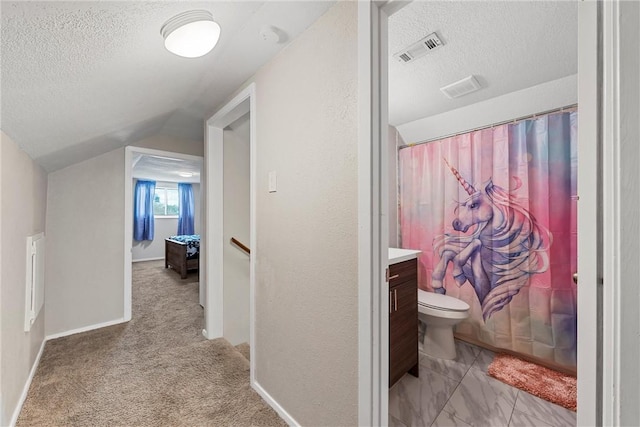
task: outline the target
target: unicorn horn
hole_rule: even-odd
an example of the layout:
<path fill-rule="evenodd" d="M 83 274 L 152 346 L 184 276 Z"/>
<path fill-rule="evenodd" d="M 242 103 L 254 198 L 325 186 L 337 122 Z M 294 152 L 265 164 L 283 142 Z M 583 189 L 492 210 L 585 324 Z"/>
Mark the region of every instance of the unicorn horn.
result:
<path fill-rule="evenodd" d="M 464 179 L 460 174 L 457 169 L 456 169 L 449 164 L 446 158 L 443 158 L 446 164 L 457 179 L 468 194 L 471 195 L 475 193 L 476 192 L 475 188 Z"/>

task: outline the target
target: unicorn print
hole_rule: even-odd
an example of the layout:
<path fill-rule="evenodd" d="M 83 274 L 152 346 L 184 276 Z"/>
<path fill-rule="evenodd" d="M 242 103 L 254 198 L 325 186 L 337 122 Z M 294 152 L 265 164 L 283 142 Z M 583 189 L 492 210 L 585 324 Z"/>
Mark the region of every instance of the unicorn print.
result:
<path fill-rule="evenodd" d="M 443 282 L 449 263 L 451 263 L 453 277 L 458 287 L 468 283 L 473 286 L 481 306 L 484 320 L 488 320 L 494 313 L 504 308 L 528 281 L 531 275 L 545 272 L 549 266 L 548 251 L 552 241 L 552 236 L 548 229 L 536 221 L 535 217 L 509 192 L 503 188 L 494 184 L 490 178 L 478 191 L 461 176 L 459 172 L 444 159 L 448 167 L 469 196 L 466 200 L 457 203 L 451 225 L 457 233 L 446 233 L 434 239 L 434 253 L 438 254 L 439 260 L 432 273 L 432 286 L 435 292 L 442 294 L 446 293 Z M 522 184 L 521 180 L 516 178 L 516 191 Z"/>

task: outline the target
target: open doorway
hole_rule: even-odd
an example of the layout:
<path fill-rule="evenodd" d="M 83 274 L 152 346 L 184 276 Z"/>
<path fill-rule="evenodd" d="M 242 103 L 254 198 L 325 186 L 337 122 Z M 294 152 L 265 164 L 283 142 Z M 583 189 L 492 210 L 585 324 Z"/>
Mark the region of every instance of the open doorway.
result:
<path fill-rule="evenodd" d="M 203 157 L 136 147 L 127 147 L 125 151 L 125 285 L 124 293 L 125 304 L 125 320 L 132 320 L 132 279 L 133 263 L 139 270 L 145 266 L 159 270 L 153 280 L 168 280 L 178 285 L 190 284 L 197 297 L 197 303 L 202 306 L 204 301 L 204 289 L 202 277 L 204 269 L 204 262 L 199 255 L 199 236 L 203 227 L 203 213 L 201 173 L 203 165 Z M 196 317 L 203 318 L 201 313 Z"/>
<path fill-rule="evenodd" d="M 401 358 L 395 325 L 399 309 L 390 314 L 391 365 L 389 414 L 400 422 L 427 424 L 452 422 L 488 425 L 518 425 L 524 423 L 575 425 L 575 376 L 577 369 L 577 287 L 571 276 L 577 271 L 578 91 L 578 2 L 537 1 L 478 3 L 456 2 L 413 2 L 389 18 L 389 119 L 392 144 L 397 154 L 390 160 L 390 182 L 399 179 L 390 198 L 390 219 L 398 212 L 398 222 L 389 226 L 398 231 L 388 239 L 404 250 L 416 250 L 415 261 L 397 261 L 390 256 L 391 272 L 413 262 L 418 292 L 419 346 L 418 357 L 421 384 L 431 385 L 427 396 L 417 395 L 410 385 L 415 381 L 396 368 Z M 561 377 L 574 386 L 552 393 L 547 386 L 551 376 Z M 526 368 L 550 373 L 544 384 L 536 378 L 524 379 Z M 511 56 L 516 50 L 527 54 Z M 388 285 L 395 290 L 396 280 Z"/>
<path fill-rule="evenodd" d="M 254 303 L 255 275 L 256 227 L 255 205 L 256 191 L 255 163 L 256 151 L 255 112 L 255 84 L 251 84 L 237 95 L 206 122 L 205 150 L 207 191 L 205 204 L 206 228 L 203 253 L 207 261 L 205 312 L 205 328 L 202 335 L 210 339 L 223 337 L 233 344 L 242 346 L 248 341 L 248 349 L 242 348 L 249 355 L 251 374 L 251 383 L 255 388 Z"/>
<path fill-rule="evenodd" d="M 368 219 L 361 218 L 361 225 L 371 231 L 371 237 L 361 238 L 360 271 L 367 273 L 360 282 L 361 304 L 360 347 L 362 366 L 360 420 L 365 423 L 389 423 L 388 411 L 390 403 L 387 399 L 389 351 L 389 314 L 396 306 L 393 296 L 386 292 L 378 292 L 379 286 L 385 289 L 384 274 L 388 259 L 388 214 L 395 204 L 389 196 L 389 162 L 393 161 L 388 144 L 388 63 L 389 59 L 388 41 L 389 17 L 412 2 L 390 1 L 383 4 L 360 5 L 360 48 L 366 47 L 368 51 L 360 56 L 363 71 L 373 63 L 371 74 L 364 73 L 361 88 L 361 102 L 372 104 L 371 115 L 362 118 L 360 128 L 362 133 L 361 150 L 371 156 L 363 158 L 360 164 L 363 175 L 360 180 L 363 190 L 361 214 L 368 213 Z M 599 337 L 588 332 L 597 330 L 599 320 L 592 314 L 598 312 L 597 266 L 602 264 L 593 242 L 602 211 L 598 209 L 595 196 L 586 193 L 578 207 L 578 216 L 583 218 L 578 226 L 578 233 L 585 238 L 579 243 L 581 278 L 583 290 L 578 298 L 579 312 L 584 314 L 577 319 L 579 338 L 577 357 L 583 361 L 580 365 L 578 392 L 580 400 L 578 418 L 579 424 L 595 424 L 597 418 L 600 377 L 597 359 Z M 599 129 L 596 68 L 598 19 L 595 4 L 579 4 L 579 74 L 577 79 L 580 114 L 588 118 L 580 122 L 578 149 L 581 169 L 586 163 L 595 172 L 600 166 L 595 156 Z M 579 188 L 598 188 L 596 174 L 592 172 L 590 177 L 582 171 L 578 178 Z M 464 177 L 445 164 L 446 169 L 465 192 Z M 430 130 L 440 131 L 443 122 L 430 123 Z M 517 115 L 503 119 L 511 121 L 523 117 Z M 528 112 L 529 115 L 544 112 L 549 109 Z M 429 402 L 429 397 L 424 395 L 420 401 Z M 458 131 L 473 130 L 474 125 Z M 408 145 L 421 141 L 409 140 Z M 421 4 L 428 9 L 430 2 Z M 447 137 L 447 133 L 433 136 Z M 369 344 L 372 351 L 366 351 Z"/>

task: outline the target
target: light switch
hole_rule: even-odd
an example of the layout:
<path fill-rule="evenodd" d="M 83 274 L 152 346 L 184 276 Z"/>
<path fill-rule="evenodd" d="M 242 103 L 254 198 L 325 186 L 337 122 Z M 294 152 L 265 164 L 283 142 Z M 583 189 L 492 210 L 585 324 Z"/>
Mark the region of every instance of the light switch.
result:
<path fill-rule="evenodd" d="M 271 194 L 272 193 L 277 191 L 277 176 L 276 171 L 270 171 L 268 175 L 268 190 Z"/>

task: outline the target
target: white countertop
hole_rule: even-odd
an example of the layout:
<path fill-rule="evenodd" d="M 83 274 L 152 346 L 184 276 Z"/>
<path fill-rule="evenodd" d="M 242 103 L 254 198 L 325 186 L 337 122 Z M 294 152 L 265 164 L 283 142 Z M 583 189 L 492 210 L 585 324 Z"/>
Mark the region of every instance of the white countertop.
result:
<path fill-rule="evenodd" d="M 389 261 L 389 265 L 394 264 L 416 258 L 422 252 L 419 250 L 406 249 L 394 248 L 389 248 L 389 256 L 388 254 Z"/>

